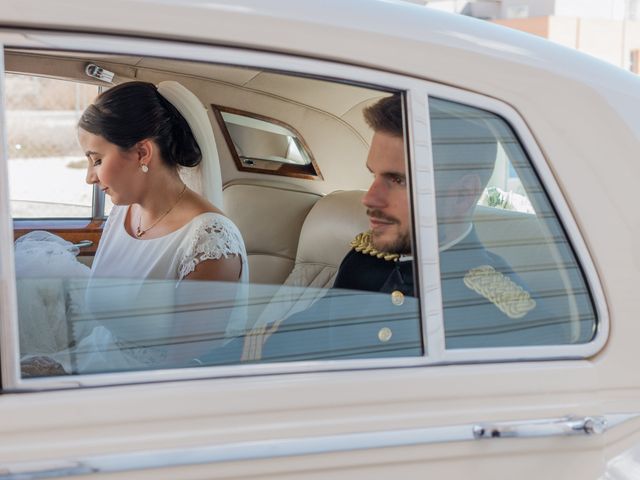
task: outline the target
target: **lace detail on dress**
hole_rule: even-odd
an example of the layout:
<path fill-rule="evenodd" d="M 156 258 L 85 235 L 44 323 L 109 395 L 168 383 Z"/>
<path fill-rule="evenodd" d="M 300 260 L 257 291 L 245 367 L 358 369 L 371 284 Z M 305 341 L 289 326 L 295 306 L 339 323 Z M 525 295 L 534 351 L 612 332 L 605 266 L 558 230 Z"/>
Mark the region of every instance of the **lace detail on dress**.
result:
<path fill-rule="evenodd" d="M 190 243 L 179 265 L 178 282 L 195 270 L 198 263 L 207 260 L 213 259 L 226 258 L 230 255 L 237 255 L 241 257 L 244 255 L 244 243 L 239 231 L 233 222 L 224 216 L 217 214 L 214 216 L 207 216 L 196 228 Z"/>

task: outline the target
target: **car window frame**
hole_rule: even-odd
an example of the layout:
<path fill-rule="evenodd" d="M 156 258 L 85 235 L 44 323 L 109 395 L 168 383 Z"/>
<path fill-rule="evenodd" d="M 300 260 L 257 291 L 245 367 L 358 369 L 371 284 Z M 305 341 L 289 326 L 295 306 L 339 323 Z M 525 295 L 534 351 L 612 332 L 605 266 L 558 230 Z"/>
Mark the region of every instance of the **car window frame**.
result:
<path fill-rule="evenodd" d="M 322 180 L 323 176 L 312 152 L 303 136 L 292 126 L 278 119 L 253 112 L 224 106 L 211 104 L 211 108 L 219 128 L 222 133 L 230 153 L 233 158 L 237 171 L 252 172 L 283 177 L 300 178 L 310 180 Z M 275 125 L 290 131 L 300 143 L 303 150 L 308 157 L 310 162 L 304 165 L 299 165 L 285 162 L 273 161 L 274 164 L 280 163 L 279 168 L 273 170 L 245 165 L 239 154 L 230 132 L 229 127 L 223 116 L 224 112 L 243 116 Z"/>
<path fill-rule="evenodd" d="M 13 219 L 16 230 L 29 230 L 34 229 L 34 225 L 42 229 L 52 230 L 73 231 L 84 230 L 84 224 L 90 229 L 94 229 L 104 223 L 107 216 L 105 214 L 105 194 L 95 185 L 93 185 L 91 199 L 91 214 L 88 216 L 77 216 L 73 217 L 65 216 L 35 217 L 14 217 Z M 96 85 L 94 80 L 88 78 L 85 82 L 75 79 L 67 79 L 66 81 L 81 84 L 94 85 L 97 89 L 99 95 L 104 89 L 103 85 Z M 49 77 L 35 73 L 15 72 L 15 75 Z M 6 73 L 3 67 L 3 74 Z"/>
<path fill-rule="evenodd" d="M 44 217 L 13 217 L 13 241 L 34 230 L 45 230 L 61 236 L 78 245 L 89 242 L 91 244 L 82 246 L 80 256 L 92 258 L 95 254 L 108 216 L 105 212 L 105 193 L 100 190 L 96 184 L 91 187 L 91 215 L 81 217 L 56 216 Z M 103 87 L 88 79 L 85 83 L 77 79 L 66 80 L 81 84 L 92 84 L 96 86 L 98 93 L 102 93 Z M 37 72 L 31 73 L 18 72 L 14 75 L 37 76 Z M 8 206 L 11 210 L 11 200 Z M 6 73 L 3 67 L 3 74 Z"/>
<path fill-rule="evenodd" d="M 592 299 L 596 321 L 596 333 L 588 343 L 558 345 L 447 349 L 443 351 L 441 359 L 445 363 L 490 362 L 544 359 L 555 360 L 581 359 L 592 357 L 604 347 L 609 335 L 609 317 L 603 288 L 589 251 L 566 200 L 538 143 L 520 114 L 511 106 L 497 99 L 454 87 L 430 82 L 430 97 L 457 103 L 487 111 L 500 117 L 512 130 L 539 180 L 540 184 L 566 235 Z M 444 344 L 436 347 L 444 349 Z M 444 324 L 438 326 L 444 330 Z M 438 339 L 444 341 L 444 335 Z M 439 298 L 442 302 L 441 291 Z"/>
<path fill-rule="evenodd" d="M 2 269 L 2 278 L 9 286 L 0 296 L 4 320 L 0 326 L 0 354 L 4 390 L 64 388 L 164 381 L 346 370 L 429 366 L 439 364 L 474 363 L 503 361 L 575 359 L 593 356 L 603 347 L 608 336 L 609 324 L 602 288 L 588 250 L 559 187 L 539 147 L 524 121 L 513 108 L 494 98 L 410 76 L 357 66 L 246 49 L 183 43 L 175 41 L 77 33 L 30 32 L 28 41 L 9 36 L 6 47 L 22 48 L 31 47 L 56 51 L 83 51 L 110 54 L 131 54 L 253 68 L 359 85 L 382 90 L 404 92 L 406 125 L 405 145 L 412 196 L 413 238 L 417 247 L 414 260 L 420 292 L 422 338 L 425 349 L 422 357 L 355 360 L 332 360 L 203 367 L 194 368 L 23 379 L 19 375 L 16 295 L 13 267 Z M 445 350 L 433 170 L 429 124 L 428 99 L 430 95 L 487 110 L 504 118 L 520 139 L 568 235 L 593 296 L 599 322 L 597 334 L 590 343 L 578 345 L 530 346 Z M 1 231 L 2 259 L 13 259 L 10 236 Z M 0 197 L 0 212 L 5 211 L 7 199 Z M 6 177 L 6 161 L 0 167 L 0 178 Z"/>

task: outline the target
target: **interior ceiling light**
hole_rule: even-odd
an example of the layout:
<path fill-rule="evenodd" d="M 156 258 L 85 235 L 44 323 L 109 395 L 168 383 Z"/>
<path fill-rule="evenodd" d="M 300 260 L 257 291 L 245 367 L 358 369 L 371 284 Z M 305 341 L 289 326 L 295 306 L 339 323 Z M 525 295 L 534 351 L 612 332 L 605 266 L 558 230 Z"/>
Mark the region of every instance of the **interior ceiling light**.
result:
<path fill-rule="evenodd" d="M 115 75 L 114 72 L 112 72 L 92 63 L 90 63 L 85 66 L 85 73 L 90 77 L 105 82 L 109 83 L 113 83 L 113 79 Z"/>

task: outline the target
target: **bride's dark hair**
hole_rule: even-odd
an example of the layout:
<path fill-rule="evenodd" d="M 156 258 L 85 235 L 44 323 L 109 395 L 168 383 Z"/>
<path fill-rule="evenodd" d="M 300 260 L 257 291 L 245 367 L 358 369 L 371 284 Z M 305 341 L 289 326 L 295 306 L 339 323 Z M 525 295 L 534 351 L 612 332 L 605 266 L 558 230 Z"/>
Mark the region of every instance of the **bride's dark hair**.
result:
<path fill-rule="evenodd" d="M 141 140 L 151 139 L 158 145 L 162 159 L 170 166 L 179 166 L 193 167 L 200 163 L 202 156 L 200 149 L 187 122 L 174 106 L 158 93 L 156 86 L 151 83 L 138 81 L 124 83 L 113 87 L 99 95 L 94 103 L 86 108 L 78 123 L 78 127 L 92 134 L 99 135 L 124 150 L 128 150 Z"/>

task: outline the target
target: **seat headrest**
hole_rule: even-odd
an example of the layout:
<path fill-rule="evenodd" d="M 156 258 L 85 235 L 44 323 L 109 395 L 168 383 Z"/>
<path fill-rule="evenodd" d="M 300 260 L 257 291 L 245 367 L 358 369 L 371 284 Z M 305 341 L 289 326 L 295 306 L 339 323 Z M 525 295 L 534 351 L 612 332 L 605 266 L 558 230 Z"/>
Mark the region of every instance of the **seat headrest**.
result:
<path fill-rule="evenodd" d="M 368 230 L 369 226 L 365 208 L 362 204 L 362 199 L 365 193 L 364 191 L 336 191 L 318 200 L 308 214 L 305 220 L 301 230 L 296 259 L 296 263 L 315 263 L 338 266 L 350 248 L 350 243 L 358 233 Z"/>
<path fill-rule="evenodd" d="M 252 184 L 232 184 L 225 188 L 224 193 L 226 208 L 226 213 L 234 222 L 242 233 L 248 254 L 264 254 L 288 258 L 293 262 L 297 250 L 300 233 L 304 220 L 312 207 L 318 200 L 319 196 L 312 193 Z"/>

